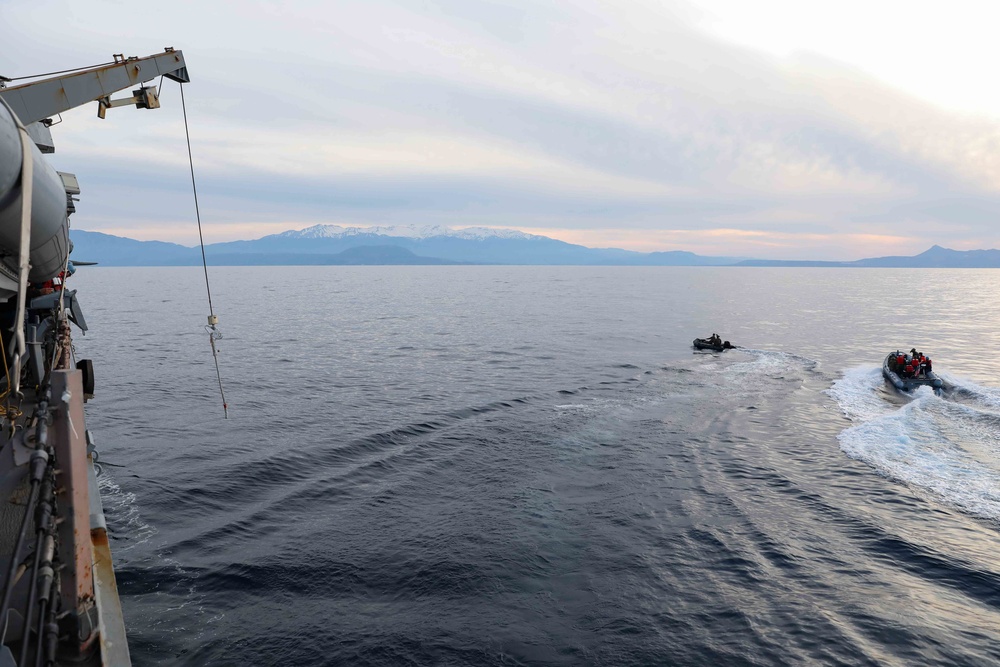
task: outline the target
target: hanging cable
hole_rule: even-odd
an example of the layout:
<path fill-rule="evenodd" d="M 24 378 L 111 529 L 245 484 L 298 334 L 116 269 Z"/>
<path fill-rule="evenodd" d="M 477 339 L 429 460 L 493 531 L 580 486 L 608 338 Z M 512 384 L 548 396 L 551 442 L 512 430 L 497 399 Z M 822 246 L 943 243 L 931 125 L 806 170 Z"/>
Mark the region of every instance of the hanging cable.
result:
<path fill-rule="evenodd" d="M 228 407 L 222 383 L 215 341 L 223 336 L 217 329 L 218 319 L 214 312 L 212 301 L 204 242 L 197 193 L 190 138 L 183 84 L 179 84 L 180 88 L 187 146 L 198 229 L 208 302 L 210 313 L 208 317 L 208 324 L 205 328 L 208 333 L 224 410 L 225 418 L 228 419 Z"/>
<path fill-rule="evenodd" d="M 118 61 L 113 61 L 89 66 L 51 72 L 39 74 L 16 77 L 0 77 L 2 79 L 6 81 L 15 81 L 41 77 L 51 76 L 101 67 L 114 64 Z"/>

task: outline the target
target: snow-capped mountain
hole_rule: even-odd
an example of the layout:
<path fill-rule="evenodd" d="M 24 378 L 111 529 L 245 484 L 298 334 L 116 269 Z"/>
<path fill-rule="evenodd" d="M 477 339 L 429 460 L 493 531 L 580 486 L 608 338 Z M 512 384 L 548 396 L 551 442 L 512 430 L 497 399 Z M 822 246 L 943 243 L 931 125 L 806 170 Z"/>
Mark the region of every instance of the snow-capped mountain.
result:
<path fill-rule="evenodd" d="M 517 230 L 474 227 L 455 229 L 440 225 L 409 225 L 358 227 L 347 227 L 329 224 L 319 224 L 300 230 L 293 230 L 274 235 L 281 238 L 298 239 L 334 239 L 354 236 L 369 235 L 415 239 L 424 239 L 436 237 L 450 237 L 473 240 L 484 240 L 496 238 L 509 239 L 541 239 L 546 237 L 528 234 Z"/>
<path fill-rule="evenodd" d="M 253 240 L 206 245 L 206 256 L 212 265 L 300 265 L 403 264 L 611 265 L 628 266 L 805 266 L 954 268 L 1000 268 L 1000 250 L 956 251 L 936 246 L 915 257 L 884 257 L 845 262 L 751 260 L 729 257 L 705 257 L 682 251 L 644 253 L 617 249 L 595 249 L 513 230 L 474 227 L 456 230 L 442 226 L 343 227 L 335 225 L 318 225 L 302 230 L 290 231 Z M 73 260 L 94 261 L 106 266 L 195 266 L 201 263 L 201 249 L 156 241 L 141 241 L 73 228 L 70 234 L 75 247 Z"/>
<path fill-rule="evenodd" d="M 680 251 L 646 253 L 616 249 L 594 249 L 516 230 L 475 227 L 455 229 L 444 226 L 395 226 L 349 227 L 334 225 L 315 225 L 304 229 L 284 232 L 253 240 L 211 244 L 205 247 L 209 263 L 224 265 L 275 265 L 356 264 L 360 263 L 558 265 L 634 265 L 683 266 L 732 264 L 739 259 L 703 257 Z M 201 263 L 200 250 L 172 244 L 137 241 L 74 229 L 72 237 L 78 248 L 75 257 L 111 265 L 186 265 Z"/>

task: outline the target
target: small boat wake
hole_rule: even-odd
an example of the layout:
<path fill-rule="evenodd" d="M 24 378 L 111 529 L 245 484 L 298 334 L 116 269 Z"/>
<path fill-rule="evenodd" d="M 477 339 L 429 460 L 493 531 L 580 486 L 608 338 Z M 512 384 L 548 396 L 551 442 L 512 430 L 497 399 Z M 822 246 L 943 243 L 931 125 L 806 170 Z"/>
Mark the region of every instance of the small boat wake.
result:
<path fill-rule="evenodd" d="M 962 510 L 983 518 L 1000 521 L 1000 389 L 979 386 L 968 381 L 947 377 L 946 382 L 950 389 L 944 397 L 935 396 L 931 387 L 919 387 L 913 393 L 913 399 L 900 404 L 887 399 L 886 386 L 879 368 L 856 368 L 848 371 L 827 391 L 854 425 L 839 433 L 840 448 L 850 457 L 868 464 L 882 475 L 927 492 Z"/>
<path fill-rule="evenodd" d="M 758 373 L 763 372 L 781 372 L 791 369 L 809 371 L 815 370 L 817 366 L 816 360 L 787 352 L 740 347 L 736 350 L 750 357 L 747 361 L 735 363 L 731 368 L 738 372 Z"/>
<path fill-rule="evenodd" d="M 746 348 L 739 348 L 737 351 L 745 355 L 745 359 L 731 363 L 723 367 L 717 367 L 716 371 L 739 381 L 750 383 L 750 387 L 760 390 L 762 380 L 795 381 L 800 382 L 805 379 L 806 375 L 816 371 L 818 366 L 817 361 L 790 353 Z"/>

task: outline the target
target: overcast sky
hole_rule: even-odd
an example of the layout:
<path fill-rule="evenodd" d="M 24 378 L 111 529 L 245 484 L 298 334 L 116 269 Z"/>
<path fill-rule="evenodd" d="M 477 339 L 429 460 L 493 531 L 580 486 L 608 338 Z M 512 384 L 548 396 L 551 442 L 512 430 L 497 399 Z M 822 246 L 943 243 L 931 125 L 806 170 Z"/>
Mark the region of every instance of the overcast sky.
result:
<path fill-rule="evenodd" d="M 88 2 L 0 0 L 0 75 L 19 76 L 106 62 L 114 52 L 144 57 L 170 46 L 183 50 L 192 80 L 185 88 L 206 241 L 252 238 L 320 223 L 347 225 L 434 224 L 514 228 L 591 246 L 777 258 L 845 259 L 922 252 L 934 243 L 958 249 L 1000 247 L 1000 100 L 993 70 L 1000 57 L 995 31 L 1000 12 L 984 3 L 841 2 L 590 0 L 329 0 L 321 2 Z M 178 84 L 165 81 L 159 110 L 112 109 L 101 122 L 93 104 L 66 114 L 54 129 L 56 169 L 77 173 L 83 191 L 73 227 L 192 245 L 197 241 Z"/>

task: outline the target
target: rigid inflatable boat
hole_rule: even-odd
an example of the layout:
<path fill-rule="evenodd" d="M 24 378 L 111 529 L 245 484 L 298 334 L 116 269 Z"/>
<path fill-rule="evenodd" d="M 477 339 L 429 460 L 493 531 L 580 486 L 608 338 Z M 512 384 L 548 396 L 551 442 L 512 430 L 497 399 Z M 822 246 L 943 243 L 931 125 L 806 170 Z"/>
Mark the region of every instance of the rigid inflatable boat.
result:
<path fill-rule="evenodd" d="M 693 347 L 700 350 L 712 350 L 721 352 L 727 349 L 732 349 L 736 346 L 731 345 L 729 341 L 725 341 L 717 344 L 708 339 L 700 338 L 696 338 L 693 342 Z"/>
<path fill-rule="evenodd" d="M 940 393 L 944 387 L 943 380 L 931 371 L 918 368 L 916 375 L 912 375 L 905 370 L 910 365 L 913 357 L 897 350 L 888 354 L 883 363 L 883 376 L 900 391 L 909 392 L 919 386 L 931 386 L 936 393 Z M 902 356 L 905 363 L 901 366 L 897 360 Z"/>

